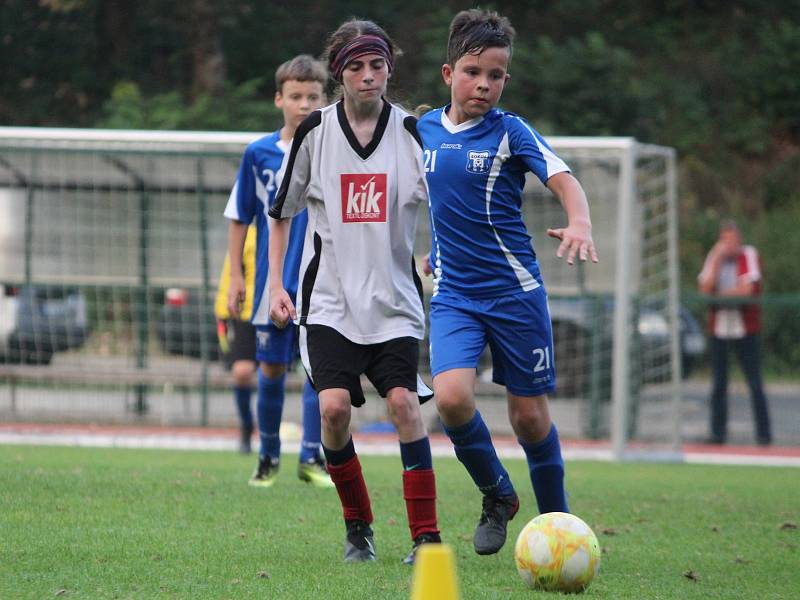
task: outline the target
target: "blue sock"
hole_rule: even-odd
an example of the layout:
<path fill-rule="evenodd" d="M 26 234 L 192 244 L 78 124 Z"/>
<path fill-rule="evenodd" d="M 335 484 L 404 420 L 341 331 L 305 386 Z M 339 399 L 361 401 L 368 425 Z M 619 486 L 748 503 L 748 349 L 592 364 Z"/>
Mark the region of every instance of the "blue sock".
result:
<path fill-rule="evenodd" d="M 410 471 L 418 469 L 432 469 L 432 458 L 429 437 L 426 436 L 416 441 L 407 443 L 400 442 L 400 450 L 402 463 L 405 471 Z"/>
<path fill-rule="evenodd" d="M 494 497 L 514 494 L 514 489 L 507 472 L 499 460 L 492 443 L 490 433 L 479 412 L 477 410 L 472 420 L 463 426 L 451 429 L 445 426 L 444 430 L 453 442 L 457 458 L 462 462 L 475 483 L 483 494 Z"/>
<path fill-rule="evenodd" d="M 285 374 L 277 378 L 272 379 L 265 376 L 259 368 L 258 381 L 258 393 L 257 408 L 260 442 L 260 450 L 259 455 L 262 460 L 268 456 L 275 462 L 280 458 L 280 441 L 279 432 L 284 401 L 284 392 Z"/>
<path fill-rule="evenodd" d="M 318 395 L 307 379 L 303 388 L 303 438 L 301 443 L 300 454 L 299 458 L 300 462 L 307 462 L 318 459 L 320 453 L 321 435 L 321 419 Z"/>
<path fill-rule="evenodd" d="M 557 430 L 553 424 L 546 438 L 539 442 L 529 444 L 518 440 L 525 452 L 529 468 L 531 482 L 537 499 L 537 503 L 540 513 L 555 512 L 569 512 L 564 485 L 564 467 Z"/>
<path fill-rule="evenodd" d="M 236 386 L 233 388 L 235 401 L 242 426 L 246 430 L 252 431 L 253 419 L 250 403 L 252 392 L 252 387 L 248 386 L 242 387 Z"/>

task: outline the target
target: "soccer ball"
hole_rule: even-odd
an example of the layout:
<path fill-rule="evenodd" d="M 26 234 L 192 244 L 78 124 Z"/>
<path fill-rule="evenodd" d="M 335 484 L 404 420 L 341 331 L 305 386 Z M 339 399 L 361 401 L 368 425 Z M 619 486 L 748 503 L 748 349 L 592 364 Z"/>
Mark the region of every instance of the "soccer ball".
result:
<path fill-rule="evenodd" d="M 552 512 L 539 515 L 527 523 L 517 538 L 514 555 L 517 569 L 524 582 L 530 587 L 541 590 L 571 592 L 579 592 L 587 588 L 599 570 L 600 562 L 600 550 L 597 538 L 591 528 L 581 519 L 571 514 L 559 512 Z"/>

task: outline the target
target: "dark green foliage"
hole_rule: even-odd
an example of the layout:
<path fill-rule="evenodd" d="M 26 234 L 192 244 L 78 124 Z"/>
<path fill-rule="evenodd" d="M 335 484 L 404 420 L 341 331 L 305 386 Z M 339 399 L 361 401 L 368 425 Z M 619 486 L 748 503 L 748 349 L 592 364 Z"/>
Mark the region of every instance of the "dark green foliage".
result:
<path fill-rule="evenodd" d="M 99 120 L 98 126 L 112 128 L 143 129 L 210 130 L 230 130 L 230 123 L 237 123 L 239 129 L 246 131 L 273 130 L 281 126 L 281 116 L 271 97 L 266 99 L 260 90 L 263 85 L 263 79 L 254 79 L 236 86 L 228 85 L 221 96 L 201 95 L 190 106 L 186 106 L 180 93 L 176 91 L 144 97 L 138 85 L 129 81 L 120 82 L 113 88 L 111 97 L 104 106 L 105 117 Z"/>
<path fill-rule="evenodd" d="M 646 118 L 644 91 L 636 80 L 630 76 L 637 66 L 636 58 L 626 49 L 612 46 L 602 32 L 591 31 L 581 38 L 571 38 L 560 44 L 548 37 L 541 37 L 533 48 L 529 47 L 523 38 L 516 48 L 511 70 L 513 78 L 504 101 L 509 108 L 529 117 L 533 122 L 547 121 L 552 132 L 567 132 L 571 135 L 635 135 L 640 128 L 638 120 Z"/>
<path fill-rule="evenodd" d="M 792 137 L 800 135 L 800 67 L 800 22 L 786 18 L 773 23 L 762 24 L 758 32 L 759 46 L 763 48 L 762 64 L 765 68 L 758 72 L 758 77 L 754 77 L 754 83 L 759 91 L 758 99 L 767 119 L 778 131 L 783 130 Z"/>

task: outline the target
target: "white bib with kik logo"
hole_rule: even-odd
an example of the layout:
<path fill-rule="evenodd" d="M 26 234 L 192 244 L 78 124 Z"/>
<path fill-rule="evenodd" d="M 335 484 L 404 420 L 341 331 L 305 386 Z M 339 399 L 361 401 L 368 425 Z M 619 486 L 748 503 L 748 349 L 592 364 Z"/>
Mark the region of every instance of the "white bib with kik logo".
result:
<path fill-rule="evenodd" d="M 339 102 L 314 113 L 299 127 L 282 167 L 282 183 L 270 213 L 273 218 L 290 218 L 308 206 L 308 222 L 298 284 L 297 307 L 299 324 L 317 324 L 330 326 L 355 343 L 371 344 L 406 336 L 422 339 L 424 335 L 424 316 L 419 279 L 413 263 L 413 249 L 419 205 L 428 201 L 421 147 L 416 132 L 416 119 L 398 107 L 386 102 L 372 140 L 366 147 L 360 146 L 346 120 L 343 105 Z"/>

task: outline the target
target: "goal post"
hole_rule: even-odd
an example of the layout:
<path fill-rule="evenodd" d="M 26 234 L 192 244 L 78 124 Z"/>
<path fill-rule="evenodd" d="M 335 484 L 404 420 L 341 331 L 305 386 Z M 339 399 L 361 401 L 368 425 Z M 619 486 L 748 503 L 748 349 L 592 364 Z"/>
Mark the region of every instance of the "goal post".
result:
<path fill-rule="evenodd" d="M 546 238 L 546 228 L 565 224 L 564 211 L 537 179 L 529 176 L 523 212 L 533 237 L 551 303 L 559 391 L 551 404 L 556 412 L 572 403 L 582 424 L 582 435 L 609 440 L 614 457 L 619 459 L 643 451 L 664 456 L 676 455 L 681 446 L 681 366 L 682 362 L 680 293 L 679 286 L 676 156 L 673 148 L 640 143 L 632 138 L 553 138 L 548 140 L 555 151 L 566 161 L 586 191 L 592 213 L 593 235 L 601 263 L 570 267 L 555 257 L 555 249 Z"/>
<path fill-rule="evenodd" d="M 211 424 L 231 413 L 227 374 L 216 358 L 216 332 L 211 307 L 226 247 L 226 224 L 222 216 L 245 145 L 260 136 L 247 132 L 180 132 L 0 127 L 0 417 L 122 421 L 148 419 L 159 423 Z M 566 225 L 563 208 L 534 176 L 528 176 L 521 210 L 533 239 L 548 294 L 553 322 L 558 389 L 550 404 L 563 436 L 603 439 L 618 459 L 642 448 L 679 449 L 680 439 L 682 339 L 679 295 L 676 160 L 674 149 L 613 137 L 552 137 L 547 140 L 570 167 L 588 195 L 600 263 L 570 266 L 555 257 L 556 246 L 545 230 Z M 488 352 L 479 369 L 479 391 L 497 418 L 490 423 L 497 433 L 510 434 L 502 388 L 492 385 Z M 419 260 L 430 250 L 429 220 L 424 207 L 419 214 L 415 254 Z M 31 330 L 31 313 L 20 312 L 23 306 L 51 315 Z M 87 326 L 69 330 L 63 319 L 68 317 Z M 422 366 L 427 368 L 424 344 Z"/>

